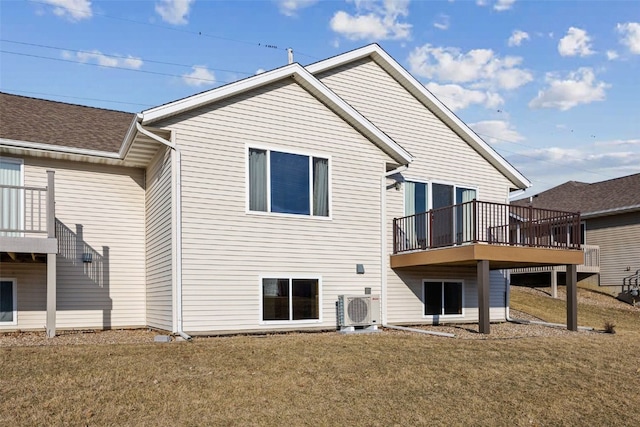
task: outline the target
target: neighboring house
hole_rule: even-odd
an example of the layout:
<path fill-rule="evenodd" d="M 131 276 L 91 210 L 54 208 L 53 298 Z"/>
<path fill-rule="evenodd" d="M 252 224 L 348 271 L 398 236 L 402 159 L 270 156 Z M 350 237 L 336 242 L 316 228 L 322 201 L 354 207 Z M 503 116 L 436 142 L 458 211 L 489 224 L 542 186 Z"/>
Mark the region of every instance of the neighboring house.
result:
<path fill-rule="evenodd" d="M 623 281 L 640 270 L 640 173 L 614 179 L 593 183 L 570 181 L 528 198 L 512 201 L 514 205 L 574 212 L 580 212 L 582 221 L 580 236 L 585 249 L 585 261 L 578 269 L 586 284 L 594 284 L 611 293 L 617 294 L 622 291 Z M 535 273 L 529 269 L 516 270 L 517 276 Z M 526 276 L 513 278 L 517 281 L 526 280 Z"/>
<path fill-rule="evenodd" d="M 510 239 L 509 220 L 516 213 L 507 203 L 510 190 L 528 188 L 529 182 L 377 45 L 371 45 L 304 67 L 296 63 L 132 115 L 4 94 L 0 95 L 0 137 L 2 201 L 0 239 L 2 294 L 1 330 L 46 329 L 50 337 L 59 328 L 113 328 L 146 326 L 181 334 L 207 334 L 335 328 L 338 295 L 372 293 L 380 296 L 382 324 L 426 324 L 442 322 L 479 322 L 481 332 L 489 333 L 489 322 L 508 318 L 508 285 L 503 269 L 522 266 L 567 265 L 572 273 L 583 258 L 572 241 L 550 246 L 543 235 L 518 234 L 518 240 Z M 552 221 L 577 228 L 577 214 L 558 214 Z M 569 329 L 576 329 L 575 299 L 568 299 Z M 528 209 L 530 222 L 547 223 L 546 212 Z"/>

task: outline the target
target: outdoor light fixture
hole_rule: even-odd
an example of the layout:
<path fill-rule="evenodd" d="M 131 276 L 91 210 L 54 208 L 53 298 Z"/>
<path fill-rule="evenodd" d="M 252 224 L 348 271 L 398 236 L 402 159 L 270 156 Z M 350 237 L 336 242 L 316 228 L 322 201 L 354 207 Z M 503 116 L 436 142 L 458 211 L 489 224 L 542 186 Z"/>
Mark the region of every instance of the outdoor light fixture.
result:
<path fill-rule="evenodd" d="M 364 266 L 363 264 L 356 264 L 356 273 L 359 274 L 363 274 L 365 273 Z"/>

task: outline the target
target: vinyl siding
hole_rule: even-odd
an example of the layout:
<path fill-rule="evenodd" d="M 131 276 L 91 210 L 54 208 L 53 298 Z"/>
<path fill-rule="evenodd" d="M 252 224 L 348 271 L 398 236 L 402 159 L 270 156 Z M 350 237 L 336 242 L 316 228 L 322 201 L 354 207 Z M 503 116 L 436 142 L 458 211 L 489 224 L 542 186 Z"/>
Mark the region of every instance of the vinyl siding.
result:
<path fill-rule="evenodd" d="M 640 268 L 640 215 L 636 212 L 590 219 L 586 220 L 586 244 L 600 246 L 600 286 L 612 286 L 621 287 L 623 278 L 630 275 Z"/>
<path fill-rule="evenodd" d="M 440 182 L 478 188 L 478 200 L 506 203 L 509 189 L 513 184 L 478 153 L 372 60 L 366 58 L 318 75 L 319 79 L 414 156 L 414 161 L 402 175 L 405 180 Z M 423 323 L 424 319 L 422 315 L 421 284 L 423 278 L 465 278 L 465 317 L 459 321 L 475 322 L 478 318 L 475 270 L 467 271 L 454 268 L 442 268 L 435 271 L 432 277 L 429 270 L 406 272 L 397 272 L 388 268 L 387 320 L 391 323 Z M 388 253 L 392 253 L 392 218 L 404 216 L 404 191 L 387 190 L 387 231 Z M 504 280 L 500 272 L 491 272 L 491 320 L 505 319 L 504 300 Z"/>
<path fill-rule="evenodd" d="M 338 294 L 349 293 L 363 294 L 365 287 L 372 287 L 374 293 L 380 293 L 380 179 L 387 157 L 380 150 L 292 80 L 287 80 L 166 121 L 162 126 L 174 129 L 182 152 L 183 214 L 183 294 L 184 328 L 188 333 L 225 332 L 248 330 L 270 330 L 312 327 L 332 328 L 336 326 L 336 304 Z M 328 157 L 330 162 L 331 215 L 329 219 L 290 215 L 247 213 L 246 186 L 247 147 L 255 144 L 282 151 L 301 152 Z M 313 276 L 321 278 L 322 322 L 278 325 L 260 323 L 261 277 Z M 365 275 L 356 275 L 356 263 L 364 264 Z"/>
<path fill-rule="evenodd" d="M 25 158 L 25 186 L 46 186 L 46 169 L 55 169 L 56 218 L 68 229 L 67 234 L 72 244 L 65 246 L 57 258 L 57 328 L 99 328 L 145 326 L 144 202 L 144 170 L 138 169 L 35 158 Z M 43 277 L 41 285 L 43 296 L 38 296 L 40 311 L 36 316 L 44 316 L 45 310 L 46 281 Z M 94 252 L 93 263 L 83 263 L 81 258 L 84 251 Z"/>
<path fill-rule="evenodd" d="M 146 178 L 146 276 L 146 317 L 147 325 L 151 327 L 171 331 L 173 326 L 172 293 L 172 189 L 171 181 L 172 171 L 171 165 L 172 152 L 167 148 L 160 150 L 147 169 Z"/>
<path fill-rule="evenodd" d="M 46 264 L 42 263 L 20 263 L 6 262 L 0 264 L 0 277 L 4 279 L 9 278 L 16 279 L 17 291 L 17 325 L 4 325 L 0 324 L 0 331 L 5 330 L 23 330 L 44 329 L 46 322 Z"/>

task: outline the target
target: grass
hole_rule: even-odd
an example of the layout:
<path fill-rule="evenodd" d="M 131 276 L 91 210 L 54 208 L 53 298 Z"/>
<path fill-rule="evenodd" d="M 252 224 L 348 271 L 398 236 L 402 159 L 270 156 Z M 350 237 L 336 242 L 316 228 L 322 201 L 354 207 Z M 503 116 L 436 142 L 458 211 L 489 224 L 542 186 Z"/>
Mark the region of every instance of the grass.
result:
<path fill-rule="evenodd" d="M 191 343 L 0 348 L 0 425 L 266 425 L 317 426 L 347 425 L 380 426 L 438 425 L 608 425 L 639 425 L 640 342 L 638 313 L 609 309 L 603 314 L 598 307 L 580 306 L 581 324 L 606 318 L 616 323 L 617 334 L 586 333 L 512 340 L 458 340 L 403 333 L 349 336 L 334 334 L 294 334 L 263 337 L 237 337 L 198 339 Z M 557 300 L 513 291 L 513 307 L 552 321 L 562 321 L 564 306 Z"/>

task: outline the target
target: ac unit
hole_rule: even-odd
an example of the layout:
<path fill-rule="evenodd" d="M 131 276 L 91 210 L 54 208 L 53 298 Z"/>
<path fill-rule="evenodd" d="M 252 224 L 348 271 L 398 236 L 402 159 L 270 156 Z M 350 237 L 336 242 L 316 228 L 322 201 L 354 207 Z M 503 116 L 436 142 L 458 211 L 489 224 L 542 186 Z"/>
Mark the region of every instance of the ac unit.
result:
<path fill-rule="evenodd" d="M 340 327 L 351 327 L 362 326 L 366 327 L 379 324 L 380 322 L 380 295 L 339 295 L 338 300 L 338 321 Z"/>

